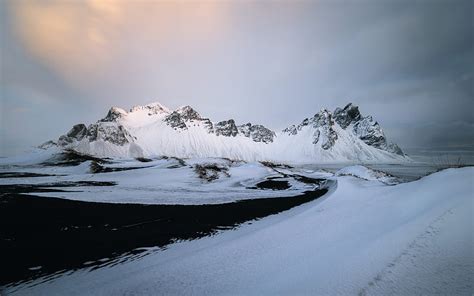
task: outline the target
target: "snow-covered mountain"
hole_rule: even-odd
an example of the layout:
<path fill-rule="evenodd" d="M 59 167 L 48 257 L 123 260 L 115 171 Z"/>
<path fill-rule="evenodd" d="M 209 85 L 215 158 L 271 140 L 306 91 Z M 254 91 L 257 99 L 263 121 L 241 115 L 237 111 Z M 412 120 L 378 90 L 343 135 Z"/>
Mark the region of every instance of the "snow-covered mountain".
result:
<path fill-rule="evenodd" d="M 159 103 L 153 103 L 143 106 L 134 106 L 129 112 L 117 107 L 112 107 L 104 118 L 90 125 L 77 124 L 66 134 L 60 137 L 57 142 L 50 142 L 42 147 L 56 145 L 62 149 L 74 150 L 80 153 L 103 157 L 139 157 L 170 156 L 183 158 L 202 157 L 220 157 L 251 161 L 260 160 L 302 162 L 384 162 L 402 161 L 407 158 L 398 146 L 388 141 L 380 125 L 370 116 L 362 116 L 357 106 L 349 104 L 342 109 L 338 108 L 333 112 L 323 109 L 312 117 L 304 119 L 299 125 L 292 125 L 277 133 L 261 125 L 248 123 L 237 125 L 233 119 L 214 123 L 208 118 L 203 117 L 190 106 L 184 106 L 172 111 Z"/>

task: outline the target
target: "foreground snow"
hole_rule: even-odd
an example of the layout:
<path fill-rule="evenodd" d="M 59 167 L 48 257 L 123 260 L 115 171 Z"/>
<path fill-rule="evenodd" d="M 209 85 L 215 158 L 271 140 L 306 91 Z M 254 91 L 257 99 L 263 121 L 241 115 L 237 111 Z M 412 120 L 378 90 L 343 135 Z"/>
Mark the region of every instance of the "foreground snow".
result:
<path fill-rule="evenodd" d="M 473 293 L 472 279 L 474 275 L 474 249 L 472 225 L 474 168 L 447 169 L 411 183 L 389 186 L 377 181 L 369 181 L 350 176 L 339 176 L 337 188 L 322 198 L 278 215 L 274 215 L 241 227 L 233 231 L 225 231 L 215 236 L 172 245 L 166 250 L 157 252 L 132 262 L 92 271 L 84 269 L 45 283 L 35 282 L 33 286 L 24 286 L 16 291 L 19 295 L 158 295 L 182 294 L 212 295 L 233 294 L 256 295 L 329 295 L 449 294 L 454 295 L 469 295 Z"/>

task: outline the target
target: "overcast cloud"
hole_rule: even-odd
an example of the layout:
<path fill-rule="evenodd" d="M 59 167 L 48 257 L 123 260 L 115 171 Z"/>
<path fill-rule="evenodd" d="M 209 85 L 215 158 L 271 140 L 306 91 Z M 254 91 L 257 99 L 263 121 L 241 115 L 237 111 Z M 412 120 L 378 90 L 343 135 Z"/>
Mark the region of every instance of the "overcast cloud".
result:
<path fill-rule="evenodd" d="M 474 43 L 473 1 L 247 1 L 223 2 L 83 1 L 0 1 L 1 72 L 0 137 L 0 155 L 12 155 L 64 133 L 75 123 L 91 123 L 104 116 L 111 105 L 128 109 L 134 105 L 157 101 L 171 108 L 188 104 L 215 121 L 233 118 L 238 122 L 260 123 L 277 130 L 311 116 L 322 108 L 333 109 L 351 102 L 359 105 L 362 113 L 372 115 L 381 123 L 390 139 L 406 147 L 474 147 L 474 93 L 473 89 Z"/>

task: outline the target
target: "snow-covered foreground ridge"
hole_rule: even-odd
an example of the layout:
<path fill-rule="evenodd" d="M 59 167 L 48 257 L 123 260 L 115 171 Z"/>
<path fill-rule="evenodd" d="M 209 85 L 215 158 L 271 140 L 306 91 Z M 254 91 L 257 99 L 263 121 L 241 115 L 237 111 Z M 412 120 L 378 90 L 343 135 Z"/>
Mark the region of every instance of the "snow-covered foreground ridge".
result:
<path fill-rule="evenodd" d="M 379 124 L 370 116 L 362 116 L 357 106 L 349 104 L 342 109 L 338 108 L 333 112 L 323 109 L 312 117 L 304 119 L 299 125 L 292 125 L 277 133 L 261 125 L 248 123 L 238 126 L 233 119 L 219 122 L 214 122 L 202 116 L 188 105 L 172 111 L 157 102 L 143 106 L 135 106 L 128 112 L 120 108 L 114 107 L 110 109 L 106 117 L 90 125 L 77 124 L 65 135 L 61 136 L 56 142 L 50 141 L 40 147 L 47 148 L 54 146 L 100 157 L 139 157 L 170 156 L 184 158 L 209 157 L 219 157 L 250 161 L 261 160 L 299 162 L 398 162 L 407 160 L 401 149 L 395 144 L 389 142 Z"/>
<path fill-rule="evenodd" d="M 216 236 L 174 244 L 167 249 L 121 265 L 95 270 L 80 270 L 51 281 L 18 288 L 17 295 L 197 295 L 445 295 L 471 295 L 473 290 L 474 244 L 472 228 L 474 167 L 441 171 L 413 182 L 388 187 L 379 182 L 346 176 L 337 177 L 338 185 L 336 189 L 322 198 L 277 215 L 273 215 L 231 231 L 225 231 Z M 357 175 L 361 168 L 353 168 L 344 172 Z"/>

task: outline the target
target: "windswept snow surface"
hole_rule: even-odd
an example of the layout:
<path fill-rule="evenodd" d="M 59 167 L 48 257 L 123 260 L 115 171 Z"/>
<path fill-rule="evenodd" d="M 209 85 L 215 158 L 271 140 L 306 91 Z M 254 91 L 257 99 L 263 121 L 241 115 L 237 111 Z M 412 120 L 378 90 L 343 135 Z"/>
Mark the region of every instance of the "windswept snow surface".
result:
<path fill-rule="evenodd" d="M 414 182 L 390 186 L 377 181 L 369 181 L 349 176 L 338 176 L 338 187 L 322 198 L 277 215 L 273 215 L 231 231 L 225 231 L 217 235 L 193 241 L 173 244 L 167 249 L 121 265 L 95 270 L 79 270 L 47 282 L 40 281 L 7 290 L 5 294 L 34 295 L 227 295 L 403 295 L 426 294 L 472 295 L 474 270 L 473 215 L 474 196 L 473 189 L 474 167 L 443 170 Z"/>
<path fill-rule="evenodd" d="M 336 172 L 336 176 L 351 176 L 363 179 L 369 181 L 378 181 L 382 182 L 386 184 L 395 184 L 400 183 L 400 180 L 384 172 L 371 169 L 361 165 L 351 166 L 345 167 L 341 169 Z"/>

